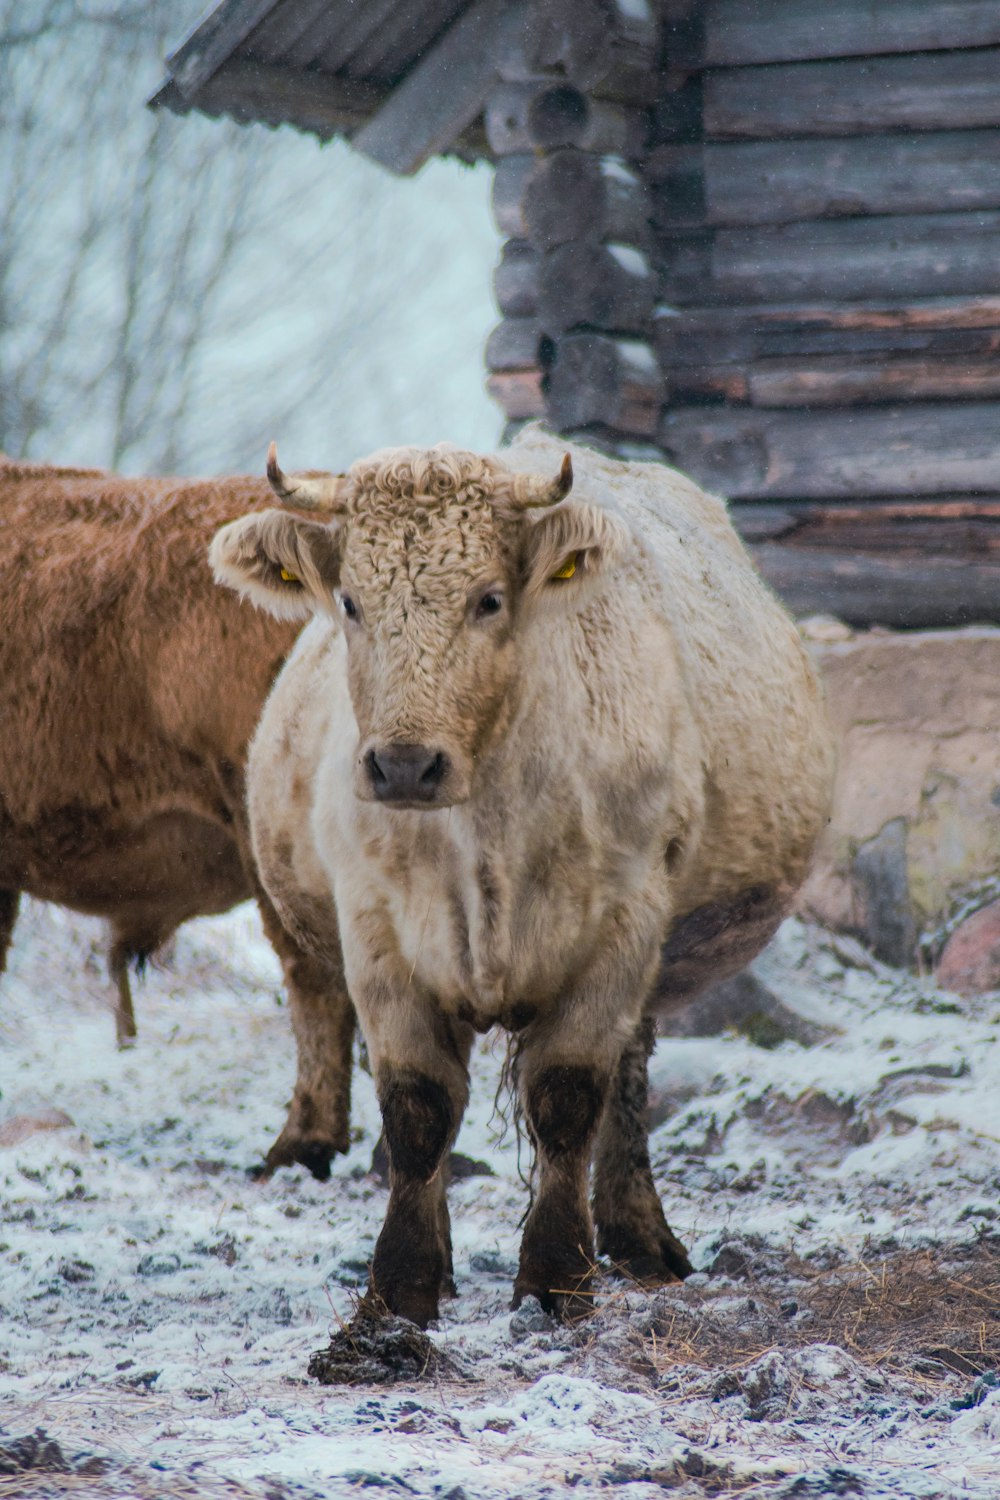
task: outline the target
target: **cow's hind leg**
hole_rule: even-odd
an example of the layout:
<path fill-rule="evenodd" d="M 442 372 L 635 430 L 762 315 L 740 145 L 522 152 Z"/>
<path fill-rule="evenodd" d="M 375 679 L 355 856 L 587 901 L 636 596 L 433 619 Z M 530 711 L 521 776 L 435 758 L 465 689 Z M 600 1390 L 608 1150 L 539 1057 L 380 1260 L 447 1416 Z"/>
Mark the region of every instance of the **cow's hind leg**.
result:
<path fill-rule="evenodd" d="M 4 971 L 18 913 L 20 892 L 16 890 L 0 890 L 0 974 Z"/>
<path fill-rule="evenodd" d="M 319 1180 L 329 1179 L 331 1158 L 349 1151 L 352 1051 L 356 1020 L 340 966 L 300 951 L 292 957 L 286 944 L 283 956 L 292 1025 L 297 1047 L 297 1076 L 285 1125 L 267 1154 L 261 1176 L 270 1177 L 278 1168 L 300 1163 Z"/>
<path fill-rule="evenodd" d="M 334 936 L 329 936 L 330 951 L 325 957 L 308 951 L 285 929 L 265 894 L 258 889 L 258 902 L 266 933 L 281 960 L 288 994 L 290 1014 L 297 1052 L 297 1076 L 285 1125 L 255 1175 L 266 1179 L 281 1167 L 302 1164 L 319 1180 L 329 1179 L 331 1158 L 349 1150 L 352 1052 L 356 1021 Z"/>
<path fill-rule="evenodd" d="M 608 1258 L 614 1271 L 645 1282 L 663 1283 L 687 1276 L 693 1270 L 684 1247 L 670 1229 L 653 1181 L 648 1146 L 648 1102 L 647 1063 L 655 1042 L 655 1024 L 651 1017 L 641 1021 L 621 1057 L 598 1131 L 594 1165 L 592 1201 L 599 1253 Z"/>

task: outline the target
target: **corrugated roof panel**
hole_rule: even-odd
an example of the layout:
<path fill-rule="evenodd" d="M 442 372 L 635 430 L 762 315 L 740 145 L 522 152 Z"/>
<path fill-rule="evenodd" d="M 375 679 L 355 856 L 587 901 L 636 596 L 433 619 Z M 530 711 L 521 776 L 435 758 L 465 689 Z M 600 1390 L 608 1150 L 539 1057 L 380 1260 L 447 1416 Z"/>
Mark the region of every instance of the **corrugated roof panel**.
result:
<path fill-rule="evenodd" d="M 340 37 L 347 37 L 352 26 L 356 24 L 358 13 L 369 8 L 370 0 L 334 0 L 333 4 L 328 2 L 327 6 L 314 18 L 289 50 L 287 62 L 292 67 L 303 67 L 317 65 L 321 57 L 328 51 L 335 51 L 340 44 Z"/>
<path fill-rule="evenodd" d="M 393 83 L 405 74 L 447 26 L 469 7 L 470 0 L 280 0 L 233 52 L 236 57 L 294 69 L 313 68 L 332 74 L 384 84 Z"/>
<path fill-rule="evenodd" d="M 283 121 L 327 139 L 336 133 L 352 138 L 375 120 L 398 85 L 406 87 L 421 63 L 430 60 L 434 72 L 435 118 L 451 107 L 454 81 L 448 60 L 452 25 L 464 26 L 475 14 L 481 22 L 503 14 L 510 0 L 220 0 L 174 55 L 179 73 L 152 101 L 181 113 L 191 106 L 213 116 L 226 114 L 242 123 L 256 119 L 273 126 Z M 480 123 L 468 116 L 468 102 L 454 105 L 454 133 L 435 140 L 434 151 L 454 151 L 468 159 L 488 152 Z"/>
<path fill-rule="evenodd" d="M 204 15 L 182 42 L 167 57 L 167 67 L 178 88 L 188 97 L 200 88 L 232 54 L 260 22 L 274 7 L 276 0 L 221 0 L 220 4 Z"/>
<path fill-rule="evenodd" d="M 288 65 L 294 61 L 292 53 L 303 34 L 320 18 L 325 18 L 330 11 L 340 8 L 326 0 L 279 0 L 274 9 L 250 34 L 240 49 L 241 55 L 252 57 L 269 63 Z"/>
<path fill-rule="evenodd" d="M 397 4 L 391 24 L 369 38 L 368 42 L 355 52 L 344 72 L 354 78 L 370 78 L 388 82 L 397 80 L 427 51 L 442 31 L 469 7 L 470 0 L 409 0 L 409 3 Z"/>
<path fill-rule="evenodd" d="M 398 0 L 341 0 L 331 11 L 324 23 L 315 25 L 303 38 L 296 51 L 296 65 L 315 65 L 329 72 L 345 72 L 348 62 L 369 37 L 392 25 L 393 15 L 398 6 Z"/>

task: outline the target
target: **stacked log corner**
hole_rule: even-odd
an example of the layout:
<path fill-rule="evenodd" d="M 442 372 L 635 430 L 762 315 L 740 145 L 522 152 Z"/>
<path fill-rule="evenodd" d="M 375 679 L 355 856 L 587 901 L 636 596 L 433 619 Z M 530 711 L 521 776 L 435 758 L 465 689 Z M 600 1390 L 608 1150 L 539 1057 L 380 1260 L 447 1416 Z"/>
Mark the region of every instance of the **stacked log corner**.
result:
<path fill-rule="evenodd" d="M 654 11 L 641 0 L 536 0 L 516 41 L 502 61 L 502 78 L 485 111 L 487 137 L 496 161 L 493 204 L 496 223 L 506 239 L 495 275 L 495 294 L 502 320 L 487 345 L 488 388 L 513 426 L 530 417 L 543 418 L 551 428 L 619 452 L 656 438 L 666 394 L 653 339 L 657 284 L 652 266 L 651 199 L 641 173 L 658 86 L 659 26 Z"/>
<path fill-rule="evenodd" d="M 756 7 L 739 0 L 666 0 L 665 60 L 643 175 L 650 196 L 659 294 L 653 342 L 670 391 L 657 434 L 664 456 L 731 500 L 734 518 L 768 578 L 798 613 L 831 612 L 856 625 L 911 627 L 997 622 L 1000 613 L 1000 194 L 1000 7 L 954 0 L 898 0 L 880 7 L 863 0 L 778 0 Z"/>

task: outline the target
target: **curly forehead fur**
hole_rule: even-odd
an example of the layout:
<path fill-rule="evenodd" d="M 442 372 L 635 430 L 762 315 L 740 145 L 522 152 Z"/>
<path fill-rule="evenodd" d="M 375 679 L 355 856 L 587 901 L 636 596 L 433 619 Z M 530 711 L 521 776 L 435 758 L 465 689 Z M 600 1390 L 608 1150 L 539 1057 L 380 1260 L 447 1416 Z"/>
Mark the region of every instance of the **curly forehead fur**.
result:
<path fill-rule="evenodd" d="M 494 506 L 502 511 L 514 475 L 498 460 L 442 444 L 430 449 L 404 447 L 383 449 L 352 465 L 348 473 L 351 484 L 347 498 L 348 514 L 368 513 L 382 501 L 393 509 L 401 502 L 429 509 L 439 509 L 456 502 L 476 508 Z"/>
<path fill-rule="evenodd" d="M 514 476 L 500 461 L 444 445 L 433 448 L 387 448 L 355 463 L 349 471 L 345 510 L 349 523 L 344 564 L 355 586 L 395 598 L 391 614 L 405 607 L 405 595 L 412 589 L 421 599 L 434 602 L 441 613 L 441 629 L 450 604 L 457 599 L 456 584 L 499 566 L 507 569 L 521 518 L 505 504 Z"/>

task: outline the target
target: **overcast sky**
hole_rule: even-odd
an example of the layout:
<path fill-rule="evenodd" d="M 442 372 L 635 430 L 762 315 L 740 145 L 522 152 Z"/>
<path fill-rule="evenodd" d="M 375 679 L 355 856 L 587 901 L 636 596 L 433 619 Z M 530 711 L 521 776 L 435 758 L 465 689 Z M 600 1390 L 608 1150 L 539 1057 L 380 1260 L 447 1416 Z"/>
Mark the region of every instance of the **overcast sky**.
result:
<path fill-rule="evenodd" d="M 414 179 L 396 179 L 339 142 L 323 147 L 311 136 L 147 111 L 144 104 L 164 75 L 162 59 L 201 7 L 158 0 L 141 11 L 140 34 L 72 18 L 92 0 L 0 0 L 0 333 L 0 448 L 52 461 L 206 473 L 259 468 L 268 440 L 276 437 L 286 466 L 340 467 L 379 445 L 446 439 L 485 449 L 497 442 L 503 418 L 484 391 L 483 346 L 495 320 L 490 280 L 500 242 L 489 214 L 490 171 L 436 160 Z M 25 17 L 58 20 L 35 40 L 24 39 Z"/>

